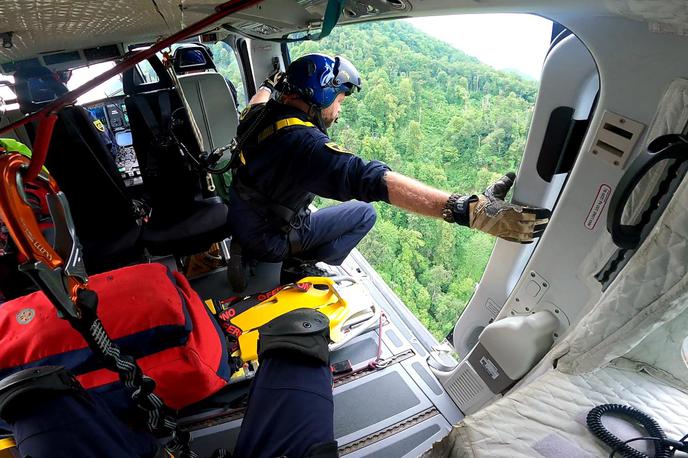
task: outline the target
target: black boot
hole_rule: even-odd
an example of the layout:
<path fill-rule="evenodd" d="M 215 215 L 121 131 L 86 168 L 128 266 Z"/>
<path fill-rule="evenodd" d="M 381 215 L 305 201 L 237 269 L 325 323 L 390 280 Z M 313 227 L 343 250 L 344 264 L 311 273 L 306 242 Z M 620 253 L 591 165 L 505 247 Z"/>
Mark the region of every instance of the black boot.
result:
<path fill-rule="evenodd" d="M 227 264 L 227 276 L 233 291 L 237 293 L 243 292 L 246 288 L 248 283 L 250 272 L 250 263 L 243 254 L 241 246 L 236 241 L 232 240 L 230 246 L 230 256 Z"/>
<path fill-rule="evenodd" d="M 280 284 L 294 283 L 305 277 L 328 277 L 333 275 L 330 272 L 317 266 L 315 261 L 305 261 L 294 258 L 288 258 L 282 264 Z"/>

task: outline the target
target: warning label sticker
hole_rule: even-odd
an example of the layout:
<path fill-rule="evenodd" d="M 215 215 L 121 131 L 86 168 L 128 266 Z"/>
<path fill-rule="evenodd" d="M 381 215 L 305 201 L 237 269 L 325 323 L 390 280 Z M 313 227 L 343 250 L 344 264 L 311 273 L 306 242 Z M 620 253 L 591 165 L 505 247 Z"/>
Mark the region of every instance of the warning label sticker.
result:
<path fill-rule="evenodd" d="M 483 367 L 488 373 L 491 377 L 492 379 L 496 379 L 498 378 L 500 374 L 498 369 L 494 363 L 486 357 L 482 357 L 480 360 L 480 363 Z"/>
<path fill-rule="evenodd" d="M 606 184 L 602 184 L 599 188 L 597 194 L 588 214 L 585 221 L 585 227 L 589 230 L 593 230 L 596 226 L 611 194 L 611 187 Z"/>

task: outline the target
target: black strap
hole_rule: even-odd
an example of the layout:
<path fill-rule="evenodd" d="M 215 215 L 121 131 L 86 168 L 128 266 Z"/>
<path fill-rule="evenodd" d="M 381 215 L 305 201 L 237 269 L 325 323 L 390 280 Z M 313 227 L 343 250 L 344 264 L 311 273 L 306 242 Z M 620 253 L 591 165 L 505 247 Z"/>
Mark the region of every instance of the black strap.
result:
<path fill-rule="evenodd" d="M 297 255 L 303 251 L 303 246 L 300 232 L 296 230 L 291 230 L 288 234 L 288 239 L 290 251 L 290 255 Z"/>
<path fill-rule="evenodd" d="M 170 98 L 168 93 L 164 91 L 160 91 L 158 94 L 158 102 L 160 110 L 160 130 L 159 134 L 162 134 L 169 124 L 171 115 L 171 105 Z"/>
<path fill-rule="evenodd" d="M 244 200 L 252 203 L 264 210 L 265 216 L 272 220 L 272 222 L 286 232 L 290 230 L 292 221 L 298 212 L 290 208 L 275 202 L 253 188 L 244 184 L 242 180 L 235 177 L 234 186 L 240 197 Z"/>
<path fill-rule="evenodd" d="M 166 445 L 167 450 L 180 453 L 174 456 L 193 458 L 197 456 L 190 448 L 190 433 L 180 430 L 172 410 L 164 404 L 163 400 L 154 393 L 156 385 L 155 381 L 145 375 L 135 359 L 131 356 L 122 354 L 117 344 L 112 341 L 97 315 L 98 298 L 95 292 L 88 290 L 81 290 L 77 300 L 81 314 L 80 318 L 66 317 L 72 327 L 78 331 L 86 341 L 89 347 L 104 363 L 107 368 L 114 371 L 118 374 L 121 381 L 131 392 L 131 398 L 147 415 L 148 426 L 151 432 L 163 436 L 173 437 Z"/>
<path fill-rule="evenodd" d="M 147 100 L 146 96 L 142 95 L 137 95 L 130 98 L 137 107 L 140 112 L 146 127 L 152 134 L 148 151 L 146 153 L 145 176 L 156 176 L 158 171 L 158 151 L 167 141 L 163 139 L 161 124 L 157 119 Z M 159 96 L 159 101 L 162 116 L 163 106 L 161 102 L 164 97 Z M 169 99 L 167 105 L 169 108 Z"/>
<path fill-rule="evenodd" d="M 84 137 L 81 131 L 74 126 L 69 118 L 62 123 L 66 126 L 67 131 L 69 135 L 79 139 L 86 148 L 89 153 L 95 161 L 98 166 L 106 176 L 108 180 L 124 201 L 128 202 L 131 208 L 133 216 L 140 218 L 144 215 L 140 214 L 145 209 L 145 204 L 139 201 L 133 200 L 127 193 L 122 182 L 118 182 L 114 177 L 111 170 L 109 170 L 107 165 L 103 163 L 98 154 L 92 149 L 90 144 Z"/>

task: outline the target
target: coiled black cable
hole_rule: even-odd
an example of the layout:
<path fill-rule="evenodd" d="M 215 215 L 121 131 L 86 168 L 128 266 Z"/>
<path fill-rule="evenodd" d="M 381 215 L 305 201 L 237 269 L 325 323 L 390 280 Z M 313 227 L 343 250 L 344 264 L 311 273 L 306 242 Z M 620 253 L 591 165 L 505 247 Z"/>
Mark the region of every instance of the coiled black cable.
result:
<path fill-rule="evenodd" d="M 641 439 L 654 442 L 655 452 L 655 458 L 672 458 L 674 451 L 666 435 L 660 426 L 653 418 L 641 411 L 631 406 L 616 404 L 605 404 L 593 408 L 588 414 L 586 420 L 588 429 L 597 437 L 612 448 L 614 453 L 620 453 L 622 456 L 630 458 L 649 458 L 646 454 L 635 449 L 606 429 L 601 420 L 604 415 L 610 413 L 619 414 L 632 419 L 636 421 L 642 425 L 648 433 L 649 437 Z"/>

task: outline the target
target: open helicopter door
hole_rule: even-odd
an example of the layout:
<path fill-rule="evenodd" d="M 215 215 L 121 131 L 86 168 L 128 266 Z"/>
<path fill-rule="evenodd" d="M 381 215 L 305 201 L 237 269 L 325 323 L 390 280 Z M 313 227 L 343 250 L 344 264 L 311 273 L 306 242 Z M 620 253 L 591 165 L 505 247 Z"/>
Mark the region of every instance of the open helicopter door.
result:
<path fill-rule="evenodd" d="M 524 154 L 513 193 L 512 201 L 553 209 L 563 189 L 587 131 L 588 125 L 599 89 L 599 77 L 595 63 L 590 53 L 582 42 L 569 31 L 565 30 L 554 38 L 544 63 L 537 100 Z M 456 324 L 450 339 L 460 357 L 465 357 L 475 345 L 482 330 L 495 319 L 523 275 L 529 275 L 532 281 L 525 286 L 533 304 L 542 296 L 549 286 L 545 273 L 524 272 L 525 267 L 539 243 L 521 245 L 498 239 L 482 278 L 466 308 Z"/>

